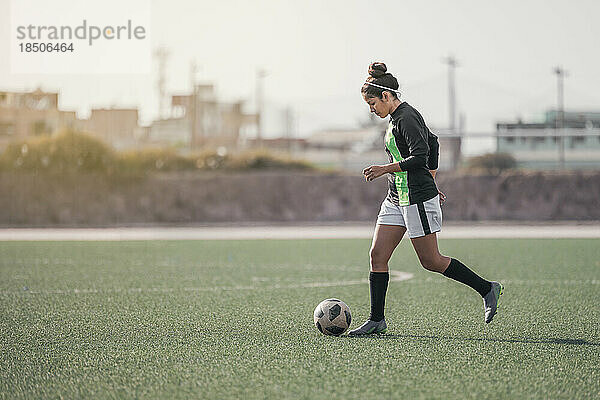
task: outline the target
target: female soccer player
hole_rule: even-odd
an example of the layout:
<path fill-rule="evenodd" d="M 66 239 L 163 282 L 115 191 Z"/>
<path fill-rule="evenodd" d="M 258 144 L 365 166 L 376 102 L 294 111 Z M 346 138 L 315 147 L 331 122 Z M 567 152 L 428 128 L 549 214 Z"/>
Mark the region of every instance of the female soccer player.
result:
<path fill-rule="evenodd" d="M 381 118 L 391 116 L 385 136 L 385 147 L 390 163 L 385 165 L 372 165 L 362 171 L 366 180 L 371 181 L 388 173 L 389 188 L 387 196 L 381 206 L 370 251 L 370 284 L 371 310 L 369 318 L 362 326 L 348 333 L 354 336 L 384 333 L 387 329 L 384 314 L 385 298 L 389 279 L 388 260 L 407 231 L 422 266 L 428 270 L 439 273 L 470 286 L 482 296 L 486 323 L 491 322 L 496 312 L 499 298 L 503 290 L 501 283 L 485 280 L 459 261 L 441 254 L 438 249 L 436 233 L 440 231 L 442 222 L 440 196 L 434 180 L 437 167 L 439 146 L 437 138 L 427 127 L 421 113 L 401 99 L 397 79 L 388 72 L 384 63 L 372 63 L 369 68 L 369 75 L 360 92 L 371 111 Z"/>

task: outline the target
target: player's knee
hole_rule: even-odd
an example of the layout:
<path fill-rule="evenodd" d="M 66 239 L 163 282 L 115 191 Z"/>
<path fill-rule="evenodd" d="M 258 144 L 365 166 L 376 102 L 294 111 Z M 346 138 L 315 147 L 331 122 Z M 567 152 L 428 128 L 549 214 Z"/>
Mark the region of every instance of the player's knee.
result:
<path fill-rule="evenodd" d="M 371 270 L 376 271 L 386 271 L 388 267 L 388 259 L 385 253 L 376 247 L 372 247 L 370 250 L 370 262 Z"/>
<path fill-rule="evenodd" d="M 420 260 L 422 267 L 426 269 L 427 270 L 434 272 L 438 272 L 442 270 L 442 266 L 440 261 L 438 257 L 421 257 Z"/>

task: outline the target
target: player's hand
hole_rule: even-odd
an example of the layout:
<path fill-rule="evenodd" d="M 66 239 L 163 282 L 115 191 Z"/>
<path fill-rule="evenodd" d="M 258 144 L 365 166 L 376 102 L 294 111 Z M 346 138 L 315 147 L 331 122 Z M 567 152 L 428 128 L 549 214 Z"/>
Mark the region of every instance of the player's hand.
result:
<path fill-rule="evenodd" d="M 365 177 L 366 181 L 371 181 L 381 176 L 387 172 L 384 166 L 378 165 L 373 165 L 368 167 L 363 170 L 363 174 Z"/>
<path fill-rule="evenodd" d="M 446 196 L 443 192 L 438 189 L 438 190 L 440 205 L 443 205 L 446 200 L 447 197 Z"/>

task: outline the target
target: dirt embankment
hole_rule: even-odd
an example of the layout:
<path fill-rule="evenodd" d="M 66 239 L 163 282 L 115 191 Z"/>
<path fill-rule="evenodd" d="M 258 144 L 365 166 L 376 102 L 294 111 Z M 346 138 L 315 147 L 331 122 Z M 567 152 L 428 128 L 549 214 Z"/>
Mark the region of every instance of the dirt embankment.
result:
<path fill-rule="evenodd" d="M 388 184 L 384 178 L 368 184 L 359 176 L 312 173 L 280 173 L 263 172 L 238 174 L 178 173 L 151 176 L 145 179 L 109 179 L 96 175 L 83 175 L 64 177 L 51 177 L 28 174 L 0 174 L 0 226 L 112 226 L 153 223 L 170 224 L 196 224 L 226 222 L 301 222 L 374 221 Z M 440 173 L 437 184 L 449 197 L 444 209 L 444 220 L 519 220 L 538 221 L 561 220 L 600 220 L 600 172 L 574 172 L 570 173 L 519 173 L 495 176 L 455 175 Z"/>

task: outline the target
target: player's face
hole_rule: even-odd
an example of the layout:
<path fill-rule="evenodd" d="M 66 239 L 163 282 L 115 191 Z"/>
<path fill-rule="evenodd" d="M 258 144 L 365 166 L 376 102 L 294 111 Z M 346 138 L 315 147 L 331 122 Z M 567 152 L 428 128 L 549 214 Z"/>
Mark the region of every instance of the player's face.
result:
<path fill-rule="evenodd" d="M 369 106 L 371 112 L 375 114 L 381 118 L 386 118 L 389 114 L 390 108 L 389 99 L 386 92 L 383 93 L 383 99 L 376 97 L 367 97 L 363 95 L 364 100 Z"/>

